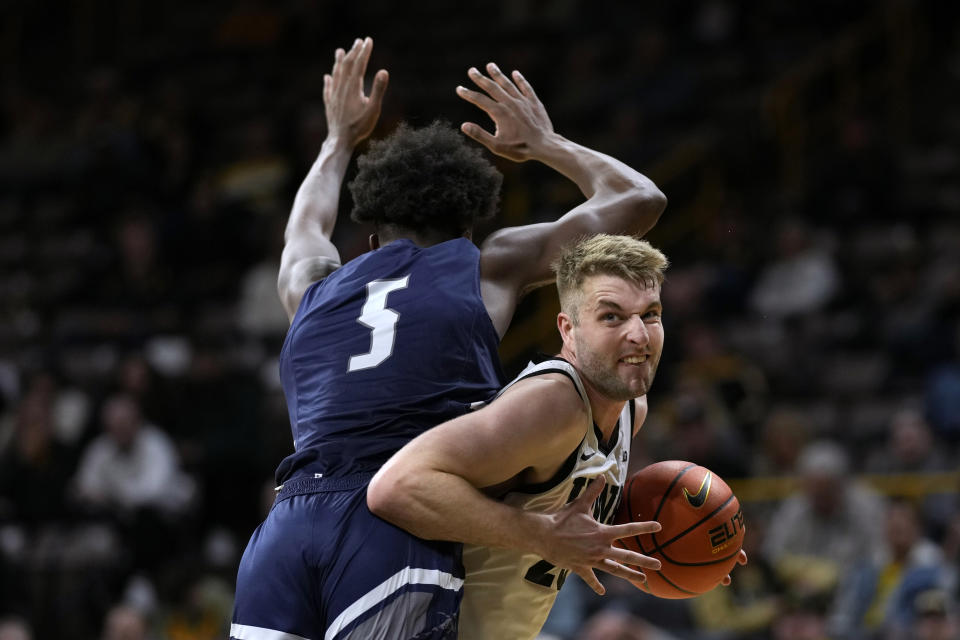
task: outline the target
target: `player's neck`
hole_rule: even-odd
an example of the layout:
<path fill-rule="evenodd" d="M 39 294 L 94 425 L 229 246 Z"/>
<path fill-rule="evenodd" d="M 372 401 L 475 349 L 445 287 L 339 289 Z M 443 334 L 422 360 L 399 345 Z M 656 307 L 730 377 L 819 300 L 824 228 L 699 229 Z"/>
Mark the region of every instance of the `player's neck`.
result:
<path fill-rule="evenodd" d="M 433 246 L 462 236 L 452 236 L 448 233 L 432 230 L 416 231 L 392 225 L 382 225 L 377 228 L 377 232 L 371 236 L 371 248 L 374 249 L 400 239 L 406 239 L 421 247 Z M 462 237 L 470 238 L 471 234 L 467 231 Z"/>
<path fill-rule="evenodd" d="M 597 427 L 602 433 L 604 442 L 609 441 L 618 424 L 619 418 L 625 404 L 623 400 L 614 399 L 604 394 L 582 375 L 581 380 L 586 391 L 594 422 Z"/>
<path fill-rule="evenodd" d="M 605 441 L 609 439 L 616 427 L 626 401 L 613 398 L 605 394 L 591 382 L 578 365 L 578 361 L 576 355 L 564 345 L 561 349 L 559 356 L 575 367 L 586 392 L 594 422 L 602 433 Z"/>

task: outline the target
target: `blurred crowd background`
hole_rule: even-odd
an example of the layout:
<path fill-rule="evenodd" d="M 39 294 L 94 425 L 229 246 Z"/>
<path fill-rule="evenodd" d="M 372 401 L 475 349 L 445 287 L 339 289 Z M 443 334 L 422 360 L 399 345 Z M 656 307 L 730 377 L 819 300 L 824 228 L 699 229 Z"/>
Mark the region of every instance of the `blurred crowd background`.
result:
<path fill-rule="evenodd" d="M 387 68 L 392 75 L 377 138 L 404 119 L 418 126 L 436 119 L 486 121 L 453 93 L 468 69 L 490 61 L 525 72 L 562 135 L 619 158 L 655 179 L 671 202 L 649 238 L 673 260 L 663 292 L 667 341 L 646 424 L 633 451 L 636 468 L 660 459 L 695 460 L 730 481 L 745 507 L 750 565 L 734 571 L 734 585 L 690 601 L 659 601 L 611 580 L 606 598 L 595 598 L 575 577 L 568 580 L 543 636 L 565 640 L 959 639 L 957 574 L 960 545 L 960 7 L 952 2 L 894 0 L 837 2 L 532 0 L 393 3 L 310 0 L 150 3 L 139 0 L 35 0 L 0 4 L 0 604 L 0 639 L 202 640 L 226 637 L 236 565 L 245 542 L 272 502 L 272 470 L 292 448 L 276 362 L 287 324 L 274 288 L 289 204 L 326 135 L 321 83 L 336 48 L 368 34 L 376 41 L 371 69 Z M 552 219 L 580 201 L 576 187 L 541 166 L 495 161 L 506 177 L 496 227 Z M 544 288 L 525 301 L 501 349 L 506 372 L 513 375 L 533 352 L 555 350 L 555 289 Z M 348 221 L 349 192 L 335 239 L 345 260 L 364 252 L 369 231 Z"/>

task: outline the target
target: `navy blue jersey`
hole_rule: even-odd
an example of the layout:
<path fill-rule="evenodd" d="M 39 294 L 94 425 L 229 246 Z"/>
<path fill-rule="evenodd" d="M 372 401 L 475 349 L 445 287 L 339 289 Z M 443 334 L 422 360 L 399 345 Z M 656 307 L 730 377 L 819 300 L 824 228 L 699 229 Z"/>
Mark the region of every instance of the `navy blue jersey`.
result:
<path fill-rule="evenodd" d="M 277 469 L 278 484 L 298 475 L 321 473 L 326 476 L 375 471 L 397 450 L 428 428 L 465 413 L 472 402 L 488 400 L 503 383 L 497 350 L 499 339 L 479 293 L 479 250 L 469 239 L 461 238 L 423 248 L 403 238 L 355 259 L 306 290 L 280 353 L 280 372 L 290 417 L 295 450 Z"/>

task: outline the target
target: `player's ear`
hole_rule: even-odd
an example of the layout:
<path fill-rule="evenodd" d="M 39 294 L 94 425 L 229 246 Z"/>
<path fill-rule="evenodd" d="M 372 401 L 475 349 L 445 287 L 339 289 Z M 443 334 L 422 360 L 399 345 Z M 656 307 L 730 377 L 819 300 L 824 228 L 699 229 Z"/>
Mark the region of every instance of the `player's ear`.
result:
<path fill-rule="evenodd" d="M 377 233 L 372 233 L 369 237 L 369 245 L 371 250 L 375 250 L 380 247 L 380 243 L 379 238 Z"/>
<path fill-rule="evenodd" d="M 573 350 L 574 346 L 573 334 L 574 324 L 569 315 L 561 311 L 558 315 L 557 320 L 558 329 L 565 347 L 569 350 Z"/>

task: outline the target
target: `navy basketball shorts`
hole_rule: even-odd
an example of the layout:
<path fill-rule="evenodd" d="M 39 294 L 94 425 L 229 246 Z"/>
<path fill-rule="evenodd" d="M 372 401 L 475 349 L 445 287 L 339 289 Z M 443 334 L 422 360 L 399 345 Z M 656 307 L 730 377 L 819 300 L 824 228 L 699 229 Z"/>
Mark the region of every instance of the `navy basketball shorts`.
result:
<path fill-rule="evenodd" d="M 241 640 L 455 640 L 464 576 L 460 544 L 421 540 L 373 515 L 366 506 L 366 490 L 371 474 L 338 478 L 299 478 L 286 482 L 269 514 L 250 539 L 239 566 L 230 638 Z"/>

